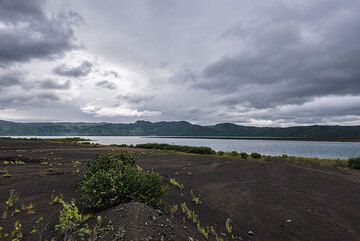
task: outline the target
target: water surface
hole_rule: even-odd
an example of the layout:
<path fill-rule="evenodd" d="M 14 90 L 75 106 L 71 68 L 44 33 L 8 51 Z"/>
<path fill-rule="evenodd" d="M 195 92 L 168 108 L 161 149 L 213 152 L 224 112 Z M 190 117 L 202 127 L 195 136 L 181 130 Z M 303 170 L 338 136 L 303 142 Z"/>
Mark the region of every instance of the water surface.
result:
<path fill-rule="evenodd" d="M 360 156 L 360 142 L 335 142 L 313 141 L 297 141 L 275 140 L 247 140 L 225 139 L 208 139 L 186 138 L 163 138 L 149 137 L 127 136 L 83 136 L 83 138 L 91 139 L 93 142 L 103 144 L 132 144 L 155 143 L 162 143 L 182 145 L 201 146 L 207 146 L 213 148 L 214 150 L 246 152 L 250 153 L 255 152 L 268 155 L 280 155 L 285 154 L 293 156 L 328 158 L 336 158 L 345 159 L 356 156 Z M 56 137 L 52 136 L 34 136 L 32 137 L 45 138 L 59 138 L 59 136 Z M 27 138 L 31 138 L 28 135 Z"/>

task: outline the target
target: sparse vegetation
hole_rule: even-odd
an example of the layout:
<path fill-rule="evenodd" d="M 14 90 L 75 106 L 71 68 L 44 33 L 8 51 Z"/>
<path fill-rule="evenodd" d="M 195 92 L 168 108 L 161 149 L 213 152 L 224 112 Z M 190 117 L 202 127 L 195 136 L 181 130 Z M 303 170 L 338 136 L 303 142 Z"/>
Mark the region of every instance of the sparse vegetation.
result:
<path fill-rule="evenodd" d="M 48 140 L 55 142 L 68 143 L 76 144 L 81 143 L 88 143 L 86 142 L 90 143 L 91 142 L 88 142 L 92 140 L 88 139 L 77 137 L 68 137 L 64 138 L 53 138 Z"/>
<path fill-rule="evenodd" d="M 359 157 L 349 158 L 348 163 L 348 167 L 353 169 L 357 169 L 360 170 L 360 155 Z"/>
<path fill-rule="evenodd" d="M 4 163 L 2 164 L 7 165 L 25 165 L 26 163 L 22 161 L 18 160 L 14 161 L 6 160 L 2 162 Z"/>
<path fill-rule="evenodd" d="M 15 190 L 11 190 L 8 198 L 5 202 L 5 209 L 2 215 L 2 217 L 4 220 L 7 216 L 10 209 L 14 207 L 14 205 L 18 202 L 19 198 L 19 192 L 18 194 Z"/>
<path fill-rule="evenodd" d="M 150 143 L 146 144 L 139 144 L 135 146 L 137 148 L 152 149 L 167 150 L 172 151 L 176 151 L 188 153 L 203 154 L 216 154 L 216 151 L 215 151 L 209 147 L 199 146 L 201 147 L 193 146 L 179 145 L 161 144 L 153 143 Z"/>
<path fill-rule="evenodd" d="M 129 152 L 121 152 L 119 153 L 110 153 L 96 156 L 92 161 L 88 163 L 81 181 L 79 187 L 82 204 L 89 209 L 100 209 L 114 205 L 127 200 L 133 200 L 147 204 L 154 207 L 162 206 L 163 202 L 163 198 L 166 193 L 167 189 L 166 185 L 163 183 L 163 179 L 158 173 L 152 172 L 146 172 L 137 166 L 134 158 Z"/>
<path fill-rule="evenodd" d="M 96 222 L 93 226 L 89 224 L 92 217 L 90 214 L 84 214 L 79 212 L 79 210 L 74 201 L 69 202 L 61 201 L 63 207 L 60 211 L 59 216 L 59 222 L 55 225 L 55 229 L 58 233 L 52 239 L 59 240 L 57 239 L 66 240 L 79 240 L 100 241 L 109 235 L 112 236 L 111 240 L 122 241 L 124 240 L 125 230 L 121 225 L 116 232 L 113 225 L 110 220 L 106 225 L 103 225 L 102 216 L 96 216 Z M 110 234 L 115 230 L 115 235 Z"/>

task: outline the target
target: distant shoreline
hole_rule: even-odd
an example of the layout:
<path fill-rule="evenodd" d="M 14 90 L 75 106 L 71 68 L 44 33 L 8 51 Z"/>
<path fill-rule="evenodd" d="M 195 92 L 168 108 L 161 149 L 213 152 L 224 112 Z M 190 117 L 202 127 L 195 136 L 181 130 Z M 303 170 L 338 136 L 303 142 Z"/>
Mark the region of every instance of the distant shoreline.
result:
<path fill-rule="evenodd" d="M 98 136 L 101 137 L 132 137 L 153 138 L 157 138 L 162 139 L 166 138 L 183 139 L 197 139 L 230 140 L 263 140 L 286 141 L 307 141 L 330 142 L 360 142 L 360 138 L 348 138 L 344 137 L 340 138 L 322 137 L 252 137 L 230 136 L 154 136 L 148 135 L 150 136 L 134 135 L 67 135 L 16 135 L 12 136 L 8 135 L 1 136 L 0 134 L 0 139 L 3 138 L 25 139 L 35 138 L 42 139 L 48 139 L 46 137 L 56 138 L 61 137 L 89 137 L 89 138 Z"/>
<path fill-rule="evenodd" d="M 195 139 L 218 139 L 239 140 L 267 140 L 286 141 L 316 141 L 337 142 L 360 142 L 360 138 L 337 138 L 315 137 L 245 137 L 219 136 L 146 136 L 144 137 L 160 138 L 164 138 Z"/>

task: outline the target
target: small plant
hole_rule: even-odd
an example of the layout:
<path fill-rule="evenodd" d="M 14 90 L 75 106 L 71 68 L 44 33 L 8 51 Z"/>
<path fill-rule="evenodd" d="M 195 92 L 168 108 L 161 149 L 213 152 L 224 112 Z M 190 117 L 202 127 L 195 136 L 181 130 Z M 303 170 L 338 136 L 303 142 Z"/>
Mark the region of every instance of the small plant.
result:
<path fill-rule="evenodd" d="M 28 215 L 29 214 L 35 214 L 34 207 L 34 206 L 31 202 L 27 205 L 22 204 L 22 210 L 26 211 Z"/>
<path fill-rule="evenodd" d="M 200 205 L 201 203 L 200 197 L 193 194 L 193 192 L 191 189 L 192 202 L 196 205 Z"/>
<path fill-rule="evenodd" d="M 231 234 L 233 229 L 233 225 L 231 219 L 228 218 L 225 223 L 225 228 L 228 234 Z"/>
<path fill-rule="evenodd" d="M 169 207 L 169 210 L 171 214 L 175 214 L 178 210 L 178 205 L 173 205 Z"/>
<path fill-rule="evenodd" d="M 200 234 L 206 239 L 210 238 L 209 237 L 210 229 L 209 227 L 202 227 L 199 222 L 197 225 L 197 228 Z"/>
<path fill-rule="evenodd" d="M 348 167 L 353 169 L 357 169 L 360 170 L 360 155 L 359 157 L 355 157 L 351 158 L 348 159 Z"/>
<path fill-rule="evenodd" d="M 256 159 L 261 158 L 262 155 L 258 153 L 254 152 L 252 154 L 251 152 L 251 157 Z"/>
<path fill-rule="evenodd" d="M 22 226 L 19 220 L 17 220 L 14 225 L 14 229 L 10 232 L 9 240 L 16 241 L 21 241 L 23 237 L 22 230 Z"/>
<path fill-rule="evenodd" d="M 52 195 L 51 198 L 51 200 L 49 204 L 61 204 L 65 201 L 64 200 L 62 195 Z"/>
<path fill-rule="evenodd" d="M 79 161 L 72 161 L 71 163 L 72 167 L 76 168 L 80 166 L 81 164 L 81 162 Z"/>
<path fill-rule="evenodd" d="M 249 155 L 245 152 L 241 152 L 240 154 L 241 158 L 246 159 L 247 159 Z"/>
<path fill-rule="evenodd" d="M 236 151 L 232 151 L 230 154 L 231 156 L 236 157 L 240 154 Z"/>
<path fill-rule="evenodd" d="M 188 220 L 192 221 L 192 223 L 197 224 L 198 222 L 198 218 L 194 211 L 191 211 L 186 204 L 187 203 L 182 203 L 181 205 L 181 209 L 182 211 L 185 215 Z"/>
<path fill-rule="evenodd" d="M 169 182 L 171 185 L 180 189 L 184 188 L 184 185 L 179 182 L 174 178 L 170 178 L 172 179 L 169 179 Z"/>
<path fill-rule="evenodd" d="M 223 156 L 224 155 L 224 151 L 219 151 L 217 152 L 219 156 Z"/>
<path fill-rule="evenodd" d="M 11 190 L 8 198 L 5 202 L 5 209 L 3 213 L 2 217 L 4 220 L 7 216 L 7 212 L 8 214 L 9 209 L 13 208 L 16 203 L 17 203 L 19 199 L 19 195 L 15 190 Z"/>
<path fill-rule="evenodd" d="M 63 206 L 62 210 L 60 212 L 59 218 L 59 222 L 56 226 L 55 224 L 55 229 L 65 236 L 64 240 L 67 240 L 66 237 L 76 230 L 85 222 L 90 218 L 90 215 L 84 215 L 80 213 L 74 201 L 72 201 L 68 203 L 64 201 L 62 202 Z"/>
<path fill-rule="evenodd" d="M 11 174 L 10 174 L 7 168 L 5 168 L 0 172 L 2 173 L 2 177 L 10 177 L 13 175 Z"/>

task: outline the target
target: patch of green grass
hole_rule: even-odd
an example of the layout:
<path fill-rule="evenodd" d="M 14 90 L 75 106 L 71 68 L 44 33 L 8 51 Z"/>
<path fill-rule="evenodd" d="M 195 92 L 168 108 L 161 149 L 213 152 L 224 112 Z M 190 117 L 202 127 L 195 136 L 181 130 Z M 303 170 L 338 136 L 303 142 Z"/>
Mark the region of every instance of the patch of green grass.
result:
<path fill-rule="evenodd" d="M 296 164 L 303 165 L 313 164 L 318 165 L 324 167 L 339 167 L 343 168 L 348 166 L 348 162 L 347 160 L 333 159 L 325 159 L 309 157 L 301 157 L 287 156 L 285 157 L 281 156 L 276 158 L 282 158 L 284 160 L 292 162 Z M 266 160 L 271 160 L 275 159 L 276 157 L 267 156 L 263 156 L 263 159 Z"/>
<path fill-rule="evenodd" d="M 167 187 L 163 181 L 163 178 L 157 173 L 144 171 L 136 165 L 136 160 L 129 152 L 120 152 L 118 153 L 111 153 L 99 155 L 89 162 L 85 170 L 79 186 L 80 195 L 82 204 L 87 208 L 92 209 L 102 209 L 128 200 L 132 200 L 144 203 L 151 206 L 156 207 L 163 205 L 163 199 L 167 191 Z"/>

